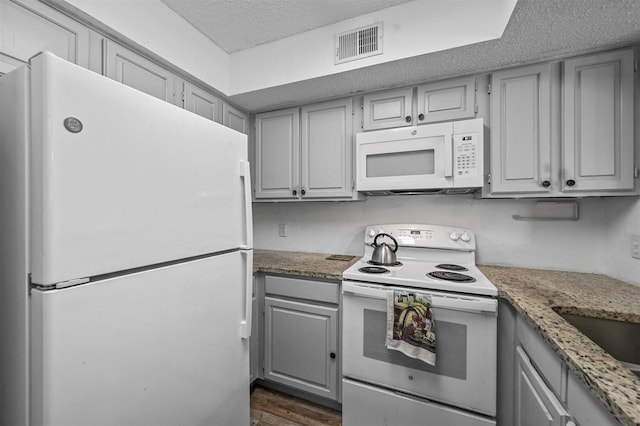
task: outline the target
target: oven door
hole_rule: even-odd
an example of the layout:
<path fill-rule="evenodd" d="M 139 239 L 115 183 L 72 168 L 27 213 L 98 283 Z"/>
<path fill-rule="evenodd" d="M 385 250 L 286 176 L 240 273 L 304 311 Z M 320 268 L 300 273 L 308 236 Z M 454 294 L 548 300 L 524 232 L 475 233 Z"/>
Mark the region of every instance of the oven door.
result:
<path fill-rule="evenodd" d="M 450 122 L 417 127 L 385 130 L 359 133 L 356 137 L 357 175 L 357 191 L 398 191 L 449 188 L 453 187 L 453 126 Z"/>
<path fill-rule="evenodd" d="M 386 306 L 387 292 L 394 290 L 408 290 L 404 288 L 343 281 L 343 376 L 349 378 L 401 391 L 421 397 L 485 414 L 495 416 L 496 408 L 497 330 L 497 300 L 490 298 L 426 291 L 431 297 L 436 330 L 436 365 L 432 366 L 385 347 L 386 325 Z"/>

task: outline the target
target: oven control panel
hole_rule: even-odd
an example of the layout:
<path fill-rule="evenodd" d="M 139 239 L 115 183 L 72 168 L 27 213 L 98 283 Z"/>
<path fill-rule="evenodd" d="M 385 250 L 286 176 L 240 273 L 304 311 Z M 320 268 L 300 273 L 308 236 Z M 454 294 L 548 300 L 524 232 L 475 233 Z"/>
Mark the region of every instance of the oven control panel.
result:
<path fill-rule="evenodd" d="M 456 250 L 471 251 L 475 251 L 475 236 L 473 231 L 469 229 L 457 227 L 437 225 L 413 224 L 387 224 L 385 225 L 368 225 L 365 231 L 365 244 L 371 246 L 378 234 L 386 234 L 392 236 L 397 242 L 399 246 L 428 248 L 451 249 Z M 384 240 L 380 239 L 378 243 Z"/>

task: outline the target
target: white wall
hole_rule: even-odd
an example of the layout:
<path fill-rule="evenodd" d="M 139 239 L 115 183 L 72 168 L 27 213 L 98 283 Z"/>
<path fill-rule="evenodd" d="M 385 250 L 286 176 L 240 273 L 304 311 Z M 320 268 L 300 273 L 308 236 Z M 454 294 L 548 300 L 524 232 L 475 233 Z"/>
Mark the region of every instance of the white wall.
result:
<path fill-rule="evenodd" d="M 230 85 L 230 66 L 228 54 L 222 50 L 159 0 L 65 0 L 71 5 L 83 11 L 99 21 L 138 43 L 163 58 L 223 93 L 228 93 Z"/>
<path fill-rule="evenodd" d="M 477 233 L 477 263 L 597 273 L 603 273 L 640 285 L 640 260 L 631 259 L 627 233 L 639 233 L 640 204 L 637 198 L 612 199 L 604 198 L 579 199 L 580 220 L 573 222 L 526 222 L 513 220 L 511 215 L 522 213 L 536 201 L 529 200 L 489 200 L 475 199 L 470 195 L 427 195 L 423 196 L 396 196 L 370 197 L 364 202 L 254 203 L 254 238 L 255 248 L 363 255 L 363 229 L 367 224 L 402 223 L 418 223 L 450 225 L 471 228 Z M 288 224 L 288 237 L 278 237 L 278 224 Z"/>
<path fill-rule="evenodd" d="M 605 221 L 607 225 L 606 249 L 603 253 L 604 271 L 607 275 L 630 282 L 640 284 L 640 259 L 631 258 L 631 235 L 640 235 L 640 197 L 625 198 L 611 199 L 605 203 Z"/>

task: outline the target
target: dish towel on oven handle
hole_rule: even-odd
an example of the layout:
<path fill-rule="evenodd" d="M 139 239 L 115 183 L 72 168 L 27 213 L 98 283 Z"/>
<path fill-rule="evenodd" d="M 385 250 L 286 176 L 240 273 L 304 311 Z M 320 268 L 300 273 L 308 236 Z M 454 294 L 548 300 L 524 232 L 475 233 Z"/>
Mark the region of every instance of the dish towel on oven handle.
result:
<path fill-rule="evenodd" d="M 419 292 L 391 290 L 387 294 L 387 332 L 385 344 L 386 348 L 399 351 L 412 358 L 418 359 L 431 365 L 435 365 L 436 357 L 436 342 L 435 323 L 433 318 L 431 296 Z"/>

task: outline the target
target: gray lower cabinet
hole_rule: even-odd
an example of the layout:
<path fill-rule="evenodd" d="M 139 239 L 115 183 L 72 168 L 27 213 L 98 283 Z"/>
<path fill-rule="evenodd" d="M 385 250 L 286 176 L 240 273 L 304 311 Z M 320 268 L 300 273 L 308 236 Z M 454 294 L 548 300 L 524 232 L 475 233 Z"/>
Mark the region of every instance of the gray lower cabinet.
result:
<path fill-rule="evenodd" d="M 268 380 L 332 400 L 338 400 L 339 358 L 338 337 L 339 283 L 306 280 L 284 277 L 266 276 L 264 306 L 265 313 L 264 336 L 264 378 Z"/>
<path fill-rule="evenodd" d="M 509 303 L 500 300 L 498 348 L 499 359 L 498 380 L 498 407 L 497 421 L 499 425 L 532 426 L 612 426 L 619 424 L 607 410 L 575 376 L 543 339 L 527 322 L 522 316 L 518 315 Z"/>
<path fill-rule="evenodd" d="M 551 426 L 564 426 L 569 419 L 568 413 L 560 401 L 553 392 L 547 385 L 544 380 L 536 370 L 521 346 L 516 346 L 515 393 L 515 424 L 519 426 L 542 426 L 546 425 Z"/>

